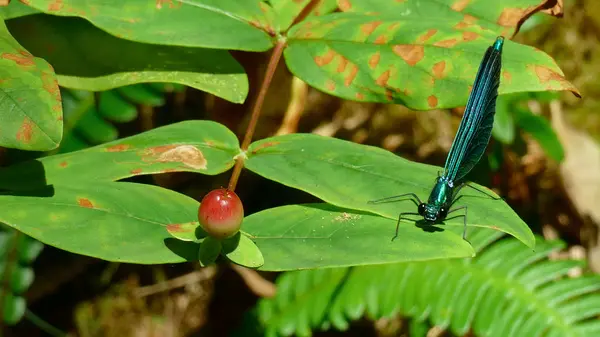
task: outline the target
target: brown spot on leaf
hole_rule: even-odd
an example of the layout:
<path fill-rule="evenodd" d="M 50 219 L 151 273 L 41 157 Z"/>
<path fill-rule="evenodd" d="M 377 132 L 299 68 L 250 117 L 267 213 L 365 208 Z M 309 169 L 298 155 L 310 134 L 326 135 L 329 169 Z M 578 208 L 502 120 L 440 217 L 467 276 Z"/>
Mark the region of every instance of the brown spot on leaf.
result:
<path fill-rule="evenodd" d="M 344 82 L 345 86 L 350 86 L 352 83 L 357 74 L 358 70 L 358 68 L 356 65 L 352 65 L 350 72 L 346 77 Z"/>
<path fill-rule="evenodd" d="M 23 121 L 17 132 L 16 137 L 17 140 L 24 143 L 28 143 L 31 141 L 33 130 L 32 131 L 33 125 L 33 124 L 32 120 L 28 117 L 24 117 Z"/>
<path fill-rule="evenodd" d="M 34 64 L 34 60 L 32 56 L 26 56 L 21 53 L 20 54 L 2 53 L 0 56 L 2 58 L 13 61 L 19 66 L 33 66 Z"/>
<path fill-rule="evenodd" d="M 138 169 L 134 169 L 130 171 L 130 173 L 136 175 L 142 173 L 143 170 L 140 168 L 136 168 Z"/>
<path fill-rule="evenodd" d="M 329 91 L 335 91 L 336 87 L 336 85 L 334 81 L 332 80 L 327 80 L 326 87 Z"/>
<path fill-rule="evenodd" d="M 389 101 L 393 101 L 393 92 L 391 90 L 387 89 L 386 88 L 385 93 L 386 99 Z"/>
<path fill-rule="evenodd" d="M 179 169 L 173 168 L 169 168 L 161 170 L 158 172 L 163 173 L 168 173 L 179 172 Z"/>
<path fill-rule="evenodd" d="M 393 48 L 394 53 L 395 53 L 404 59 L 404 60 L 408 65 L 413 66 L 423 59 L 424 55 L 424 47 L 420 45 L 395 45 Z"/>
<path fill-rule="evenodd" d="M 348 11 L 350 10 L 352 6 L 350 2 L 350 0 L 338 0 L 338 4 L 340 9 L 343 11 Z"/>
<path fill-rule="evenodd" d="M 62 168 L 64 168 L 68 166 L 68 163 L 65 161 L 62 162 L 58 165 Z"/>
<path fill-rule="evenodd" d="M 107 152 L 120 152 L 128 150 L 130 147 L 129 145 L 123 144 L 117 144 L 119 145 L 114 145 L 107 148 L 106 149 Z"/>
<path fill-rule="evenodd" d="M 372 33 L 378 26 L 382 24 L 382 21 L 375 21 L 373 22 L 372 22 L 364 24 L 361 25 L 360 28 L 363 33 L 368 36 L 368 35 L 372 34 Z"/>
<path fill-rule="evenodd" d="M 551 81 L 564 81 L 564 80 L 563 76 L 544 66 L 536 65 L 534 65 L 534 70 L 541 83 L 543 83 Z"/>
<path fill-rule="evenodd" d="M 499 227 L 498 227 L 494 225 L 490 226 L 490 228 L 496 230 L 500 230 Z"/>
<path fill-rule="evenodd" d="M 451 8 L 455 11 L 459 11 L 459 12 L 463 10 L 467 7 L 471 0 L 456 0 L 451 6 Z"/>
<path fill-rule="evenodd" d="M 203 153 L 197 148 L 191 145 L 168 145 L 166 146 L 156 147 L 150 148 L 145 151 L 145 154 L 151 156 L 159 155 L 155 160 L 156 162 L 167 163 L 181 163 L 193 169 L 206 169 L 207 165 L 207 161 L 204 157 Z"/>
<path fill-rule="evenodd" d="M 463 21 L 461 21 L 453 27 L 458 30 L 460 30 L 466 28 L 470 26 L 471 25 Z"/>
<path fill-rule="evenodd" d="M 380 60 L 380 56 L 381 56 L 379 51 L 378 51 L 372 55 L 369 59 L 368 63 L 372 70 L 373 69 L 378 65 L 378 64 Z"/>
<path fill-rule="evenodd" d="M 498 24 L 502 26 L 515 27 L 528 11 L 530 9 L 510 8 L 505 8 L 501 13 L 497 21 Z"/>
<path fill-rule="evenodd" d="M 472 41 L 478 39 L 480 35 L 476 33 L 467 31 L 466 31 L 462 33 L 464 42 L 465 41 Z"/>
<path fill-rule="evenodd" d="M 177 233 L 188 232 L 192 231 L 192 228 L 190 227 L 184 227 L 180 224 L 168 224 L 166 227 L 167 231 Z"/>
<path fill-rule="evenodd" d="M 504 80 L 509 81 L 511 81 L 512 77 L 511 73 L 505 70 L 502 71 L 502 75 L 504 79 Z"/>
<path fill-rule="evenodd" d="M 78 198 L 78 200 L 77 201 L 79 206 L 87 208 L 94 208 L 94 206 L 92 202 L 89 199 L 85 198 Z"/>
<path fill-rule="evenodd" d="M 362 93 L 358 92 L 355 95 L 356 99 L 359 100 L 364 100 L 364 95 Z"/>
<path fill-rule="evenodd" d="M 325 55 L 321 56 L 316 56 L 314 59 L 316 64 L 321 67 L 322 66 L 324 66 L 328 64 L 332 61 L 336 54 L 335 51 L 334 51 L 330 49 Z"/>
<path fill-rule="evenodd" d="M 376 84 L 380 86 L 387 86 L 387 83 L 390 77 L 391 71 L 389 70 L 387 70 L 381 74 L 376 80 Z"/>
<path fill-rule="evenodd" d="M 474 16 L 467 14 L 465 14 L 463 18 L 463 21 L 468 24 L 472 24 L 476 22 L 478 19 Z"/>
<path fill-rule="evenodd" d="M 348 63 L 348 60 L 344 57 L 340 55 L 339 57 L 339 61 L 337 69 L 336 69 L 338 73 L 340 73 L 344 72 Z"/>
<path fill-rule="evenodd" d="M 64 5 L 63 2 L 63 0 L 55 0 L 49 4 L 48 7 L 48 11 L 58 11 L 62 9 Z"/>
<path fill-rule="evenodd" d="M 383 35 L 380 35 L 375 39 L 374 44 L 384 44 L 386 43 L 388 38 L 387 36 L 382 34 Z"/>
<path fill-rule="evenodd" d="M 438 100 L 436 96 L 434 95 L 432 95 L 428 97 L 427 100 L 429 107 L 434 108 L 438 105 Z"/>
<path fill-rule="evenodd" d="M 271 141 L 263 143 L 261 145 L 251 151 L 252 154 L 256 154 L 257 152 L 269 147 L 271 147 L 280 144 L 280 142 L 274 141 Z"/>
<path fill-rule="evenodd" d="M 452 38 L 454 39 L 450 39 L 439 41 L 433 44 L 434 46 L 446 48 L 450 48 L 456 45 L 458 41 L 457 40 L 457 39 Z"/>
<path fill-rule="evenodd" d="M 422 44 L 429 40 L 429 39 L 437 33 L 437 29 L 429 29 L 425 34 L 421 35 L 418 37 L 416 42 L 419 44 Z"/>
<path fill-rule="evenodd" d="M 55 101 L 60 102 L 61 102 L 60 91 L 58 83 L 56 77 L 52 73 L 46 72 L 42 72 L 42 78 L 43 88 L 53 97 Z"/>
<path fill-rule="evenodd" d="M 432 69 L 433 73 L 433 74 L 436 79 L 440 79 L 444 77 L 444 71 L 446 66 L 446 62 L 445 61 L 441 61 L 435 64 L 434 65 Z"/>

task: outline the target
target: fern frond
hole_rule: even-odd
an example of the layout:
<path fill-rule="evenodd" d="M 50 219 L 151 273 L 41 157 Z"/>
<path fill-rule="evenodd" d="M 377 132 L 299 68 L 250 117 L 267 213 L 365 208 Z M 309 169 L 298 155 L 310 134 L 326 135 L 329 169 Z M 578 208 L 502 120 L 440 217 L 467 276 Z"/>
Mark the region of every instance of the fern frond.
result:
<path fill-rule="evenodd" d="M 439 327 L 460 336 L 472 331 L 476 336 L 506 337 L 511 336 L 600 336 L 600 324 L 596 318 L 600 313 L 600 275 L 590 275 L 574 278 L 568 276 L 569 271 L 576 267 L 585 267 L 585 261 L 567 260 L 548 260 L 549 254 L 565 247 L 561 241 L 546 241 L 538 237 L 535 252 L 511 238 L 499 239 L 501 233 L 487 229 L 478 229 L 469 235 L 478 255 L 474 258 L 431 261 L 332 269 L 312 270 L 283 273 L 278 280 L 278 292 L 276 298 L 260 300 L 258 314 L 268 336 L 286 335 L 310 336 L 313 330 L 327 329 L 331 326 L 340 330 L 346 330 L 350 322 L 364 316 L 373 319 L 402 315 L 420 321 L 426 320 Z"/>
<path fill-rule="evenodd" d="M 19 232 L 4 226 L 0 226 L 0 305 L 3 305 L 0 309 L 0 320 L 10 325 L 15 324 L 20 321 L 24 314 L 26 309 L 26 302 L 23 295 L 33 282 L 34 276 L 34 272 L 30 265 L 37 257 L 43 247 L 43 244 Z"/>

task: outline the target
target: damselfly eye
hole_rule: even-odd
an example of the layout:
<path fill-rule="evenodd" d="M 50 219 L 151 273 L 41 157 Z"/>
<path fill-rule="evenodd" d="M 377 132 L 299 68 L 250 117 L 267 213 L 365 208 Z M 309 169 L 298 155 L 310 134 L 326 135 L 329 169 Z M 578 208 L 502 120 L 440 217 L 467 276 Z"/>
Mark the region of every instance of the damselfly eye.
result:
<path fill-rule="evenodd" d="M 445 207 L 441 207 L 439 211 L 439 218 L 443 219 L 444 218 L 447 216 L 448 211 Z"/>
<path fill-rule="evenodd" d="M 425 211 L 425 205 L 426 204 L 422 203 L 420 204 L 419 204 L 418 208 L 418 212 L 420 215 L 424 215 Z"/>

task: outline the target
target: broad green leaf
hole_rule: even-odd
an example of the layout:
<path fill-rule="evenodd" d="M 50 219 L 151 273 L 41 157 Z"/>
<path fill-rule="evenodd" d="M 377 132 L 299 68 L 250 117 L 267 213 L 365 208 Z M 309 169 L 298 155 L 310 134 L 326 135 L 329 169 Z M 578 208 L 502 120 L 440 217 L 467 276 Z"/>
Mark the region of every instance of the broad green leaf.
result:
<path fill-rule="evenodd" d="M 466 22 L 491 28 L 499 35 L 509 36 L 514 35 L 525 19 L 544 9 L 549 9 L 549 0 L 504 0 L 500 2 L 490 2 L 486 0 L 419 0 L 407 1 L 385 0 L 354 0 L 350 1 L 340 1 L 340 10 L 354 12 L 365 12 L 394 13 L 398 16 L 406 16 L 416 12 L 430 18 L 442 19 L 459 15 L 463 16 Z M 562 13 L 562 5 L 555 4 L 556 16 Z"/>
<path fill-rule="evenodd" d="M 200 265 L 204 267 L 214 263 L 220 254 L 222 249 L 221 241 L 211 237 L 207 237 L 201 242 L 198 254 L 198 258 Z"/>
<path fill-rule="evenodd" d="M 2 122 L 0 137 L 0 146 L 25 150 L 45 151 L 58 147 L 62 137 L 63 119 L 60 93 L 55 74 L 51 66 L 41 58 L 35 57 L 12 37 L 3 22 L 0 25 L 0 85 L 0 118 Z"/>
<path fill-rule="evenodd" d="M 232 238 L 223 242 L 223 254 L 231 261 L 239 265 L 251 268 L 258 268 L 264 265 L 264 258 L 262 252 L 252 240 L 247 236 L 240 232 Z M 263 222 L 262 227 L 266 226 Z"/>
<path fill-rule="evenodd" d="M 292 1 L 288 0 L 269 0 L 275 14 L 276 23 L 278 26 L 278 31 L 284 31 L 288 29 L 296 18 L 311 0 L 296 0 Z M 336 0 L 320 0 L 315 7 L 311 11 L 308 17 L 327 14 L 337 9 L 337 4 Z"/>
<path fill-rule="evenodd" d="M 340 208 L 326 204 L 305 204 L 284 206 L 270 209 L 248 216 L 244 221 L 244 227 L 265 257 L 265 264 L 259 269 L 273 271 L 328 267 L 380 264 L 404 261 L 416 261 L 473 256 L 474 252 L 468 243 L 459 236 L 447 230 L 429 233 L 418 227 L 402 223 L 399 229 L 399 237 L 393 241 L 396 221 L 371 214 Z"/>
<path fill-rule="evenodd" d="M 268 138 L 255 142 L 248 149 L 245 164 L 246 168 L 264 177 L 307 192 L 316 196 L 323 200 L 336 206 L 375 213 L 396 221 L 401 212 L 417 212 L 417 206 L 408 200 L 390 203 L 368 204 L 371 200 L 407 193 L 416 193 L 422 200 L 427 198 L 442 168 L 409 161 L 397 156 L 390 152 L 379 148 L 357 144 L 346 141 L 309 134 L 293 134 Z M 527 225 L 503 200 L 495 200 L 482 193 L 466 187 L 459 193 L 463 195 L 454 206 L 468 205 L 468 225 L 493 228 L 513 235 L 530 247 L 534 246 L 533 234 Z M 444 222 L 446 226 L 463 226 L 462 217 L 454 218 L 450 217 Z M 414 223 L 402 221 L 401 226 L 415 227 Z M 479 189 L 486 190 L 486 187 L 476 185 Z M 494 195 L 489 189 L 486 193 Z"/>
<path fill-rule="evenodd" d="M 5 20 L 33 14 L 40 13 L 41 12 L 36 9 L 26 5 L 20 1 L 17 0 L 10 2 L 8 6 L 0 6 L 0 16 Z"/>
<path fill-rule="evenodd" d="M 7 21 L 7 25 L 14 37 L 32 53 L 47 60 L 55 69 L 61 86 L 92 91 L 101 91 L 131 84 L 146 82 L 172 82 L 187 85 L 210 93 L 236 103 L 243 103 L 248 91 L 248 81 L 243 69 L 227 51 L 201 48 L 164 46 L 134 42 L 111 36 L 82 19 L 59 17 L 43 14 L 37 14 Z"/>
<path fill-rule="evenodd" d="M 466 102 L 480 62 L 486 50 L 494 41 L 498 33 L 483 22 L 475 24 L 463 15 L 453 11 L 443 14 L 433 14 L 424 4 L 422 9 L 405 15 L 400 12 L 387 11 L 379 15 L 370 15 L 359 13 L 336 13 L 308 19 L 290 29 L 288 44 L 284 54 L 289 69 L 299 78 L 322 91 L 347 99 L 369 102 L 385 102 L 401 104 L 417 110 L 463 106 Z M 499 91 L 501 94 L 526 91 L 569 90 L 579 95 L 576 88 L 565 79 L 562 72 L 550 56 L 531 47 L 506 40 L 503 53 L 503 68 Z"/>
<path fill-rule="evenodd" d="M 209 121 L 185 121 L 154 129 L 140 134 L 97 146 L 74 152 L 44 157 L 0 169 L 0 188 L 15 189 L 30 189 L 38 186 L 88 181 L 99 182 L 113 181 L 133 176 L 169 172 L 187 171 L 213 175 L 225 172 L 233 166 L 235 161 L 234 157 L 239 153 L 239 143 L 236 136 L 229 130 L 220 124 Z"/>
<path fill-rule="evenodd" d="M 540 145 L 549 157 L 558 162 L 561 162 L 564 158 L 564 150 L 557 135 L 551 125 L 544 117 L 534 114 L 527 109 L 521 108 L 517 108 L 515 111 L 516 122 L 518 126 L 533 137 Z"/>
<path fill-rule="evenodd" d="M 512 111 L 514 101 L 510 95 L 502 95 L 497 98 L 496 105 L 496 110 L 494 118 L 494 122 L 492 132 L 493 137 L 505 144 L 512 144 L 515 136 L 515 124 Z"/>
<path fill-rule="evenodd" d="M 157 186 L 119 182 L 98 183 L 48 186 L 22 193 L 3 193 L 0 197 L 0 203 L 7 207 L 0 214 L 0 221 L 46 244 L 71 252 L 111 261 L 145 264 L 172 263 L 196 260 L 199 245 L 172 238 L 166 229 L 197 218 L 198 202 L 189 197 Z"/>
<path fill-rule="evenodd" d="M 245 254 L 236 254 L 244 259 L 240 259 L 228 253 L 227 257 L 238 264 L 249 266 L 251 262 L 252 245 L 256 244 L 255 250 L 259 263 L 264 255 L 264 265 L 258 269 L 268 271 L 275 271 L 330 267 L 381 264 L 403 261 L 415 261 L 473 256 L 474 252 L 471 246 L 456 233 L 463 228 L 445 228 L 441 226 L 431 234 L 413 225 L 402 223 L 399 228 L 398 237 L 392 242 L 397 221 L 391 219 L 363 212 L 340 208 L 327 204 L 305 204 L 303 205 L 291 205 L 269 209 L 247 216 L 244 220 L 239 250 Z M 190 222 L 177 227 L 170 231 L 173 236 L 186 241 L 198 241 L 199 222 Z M 242 246 L 242 240 L 247 240 L 246 245 Z"/>
<path fill-rule="evenodd" d="M 76 0 L 27 0 L 30 6 L 53 15 L 68 16 L 78 16 L 90 21 L 94 25 L 117 37 L 134 41 L 163 45 L 256 51 L 264 51 L 272 48 L 273 42 L 268 33 L 274 31 L 268 19 L 271 9 L 259 0 L 237 0 L 233 1 L 213 0 L 186 0 L 182 1 L 162 0 L 153 1 L 143 0 L 127 0 L 126 4 L 121 0 L 86 1 Z"/>

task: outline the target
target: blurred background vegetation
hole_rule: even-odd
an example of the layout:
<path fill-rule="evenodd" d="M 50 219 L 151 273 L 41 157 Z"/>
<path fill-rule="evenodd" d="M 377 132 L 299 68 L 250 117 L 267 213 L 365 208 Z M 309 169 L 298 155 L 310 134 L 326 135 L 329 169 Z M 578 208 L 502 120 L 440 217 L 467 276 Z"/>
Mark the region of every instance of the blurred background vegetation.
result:
<path fill-rule="evenodd" d="M 488 149 L 487 160 L 482 160 L 471 178 L 498 191 L 526 222 L 546 239 L 562 239 L 567 244 L 550 254 L 549 259 L 587 260 L 592 271 L 600 272 L 600 252 L 597 227 L 600 223 L 600 94 L 600 2 L 593 0 L 565 0 L 562 20 L 541 14 L 534 15 L 523 27 L 516 40 L 543 50 L 555 59 L 569 80 L 579 89 L 583 96 L 581 100 L 569 93 L 522 94 L 500 97 L 493 139 Z M 241 335 L 249 335 L 256 323 L 246 313 L 255 306 L 259 297 L 273 295 L 277 274 L 253 272 L 239 267 L 223 265 L 201 269 L 191 264 L 148 266 L 109 263 L 55 249 L 22 237 L 16 246 L 0 245 L 0 255 L 15 263 L 10 273 L 26 295 L 8 297 L 4 312 L 15 313 L 4 330 L 5 336 L 63 336 L 67 333 L 80 336 L 224 336 L 243 326 Z M 255 135 L 256 139 L 275 134 L 309 132 L 382 147 L 411 160 L 442 165 L 462 116 L 461 109 L 414 112 L 402 106 L 344 101 L 311 88 L 293 77 L 282 64 L 276 73 Z M 202 92 L 171 84 L 143 84 L 98 93 L 62 90 L 66 136 L 57 152 L 68 152 L 99 144 L 185 119 L 213 119 L 242 136 L 248 121 L 252 99 L 242 105 L 236 105 Z M 237 189 L 248 215 L 268 207 L 314 201 L 313 196 L 271 182 L 244 171 Z M 200 199 L 208 191 L 228 184 L 229 172 L 215 177 L 186 173 L 137 177 L 130 180 L 161 185 Z M 354 320 L 346 332 L 318 332 L 322 336 L 403 336 L 408 331 L 402 319 Z M 250 79 L 250 98 L 255 96 L 268 55 L 233 52 L 234 57 L 243 64 Z M 43 154 L 4 149 L 7 162 L 13 163 Z M 0 234 L 0 242 L 8 242 L 12 236 L 21 236 L 5 228 Z M 425 325 L 420 329 L 428 336 L 444 336 L 442 332 Z"/>

